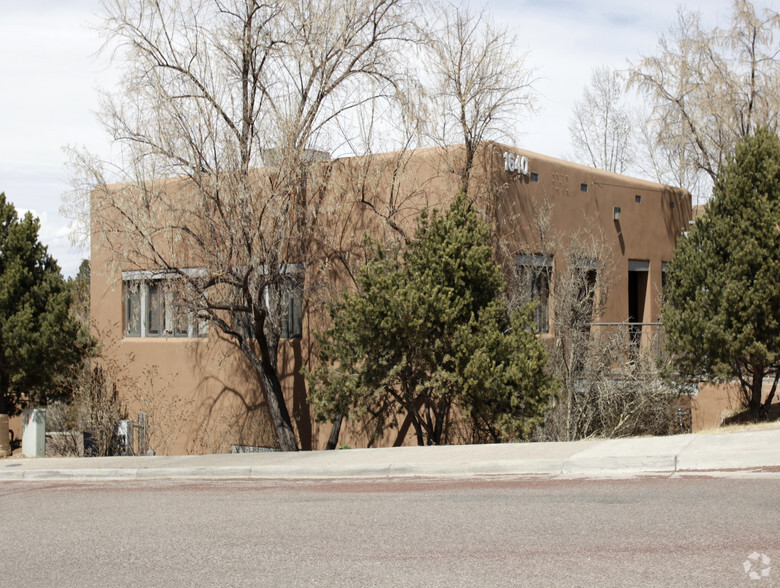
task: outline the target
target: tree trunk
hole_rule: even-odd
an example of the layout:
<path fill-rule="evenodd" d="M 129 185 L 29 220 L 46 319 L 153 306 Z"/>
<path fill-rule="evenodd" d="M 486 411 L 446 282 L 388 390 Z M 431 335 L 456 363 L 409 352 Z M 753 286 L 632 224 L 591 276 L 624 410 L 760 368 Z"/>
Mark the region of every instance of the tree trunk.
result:
<path fill-rule="evenodd" d="M 423 432 L 421 424 L 419 421 L 419 416 L 412 414 L 412 422 L 415 432 L 418 446 L 424 446 L 425 444 Z"/>
<path fill-rule="evenodd" d="M 298 451 L 297 441 L 283 394 L 277 370 L 278 336 L 268 339 L 264 328 L 267 314 L 253 305 L 255 336 L 260 352 L 260 358 L 259 365 L 254 361 L 255 368 L 261 376 L 264 384 L 269 410 L 276 432 L 281 451 Z M 271 309 L 275 316 L 280 316 L 278 305 Z M 254 359 L 248 354 L 250 361 Z"/>
<path fill-rule="evenodd" d="M 447 426 L 447 419 L 450 409 L 451 403 L 442 401 L 441 405 L 437 411 L 435 411 L 434 417 L 436 420 L 433 433 L 433 445 L 441 445 Z"/>
<path fill-rule="evenodd" d="M 464 167 L 461 173 L 461 182 L 460 191 L 466 196 L 468 196 L 469 185 L 469 181 L 474 158 L 474 147 L 467 140 L 464 145 L 465 149 L 464 162 Z"/>
<path fill-rule="evenodd" d="M 7 375 L 4 371 L 0 370 L 0 414 L 4 414 L 11 415 L 15 407 L 11 406 L 8 396 L 9 388 L 9 379 Z"/>
<path fill-rule="evenodd" d="M 339 413 L 334 419 L 332 428 L 330 436 L 326 446 L 326 450 L 334 450 L 337 446 L 341 427 L 343 420 L 343 414 Z"/>
<path fill-rule="evenodd" d="M 298 447 L 290 416 L 286 406 L 278 376 L 273 368 L 264 363 L 263 368 L 263 379 L 267 393 L 266 394 L 270 414 L 273 421 L 281 451 L 297 451 Z"/>
<path fill-rule="evenodd" d="M 760 419 L 762 403 L 763 377 L 764 373 L 764 369 L 757 369 L 753 371 L 753 378 L 751 384 L 751 392 L 749 404 L 750 419 L 757 423 Z"/>
<path fill-rule="evenodd" d="M 764 401 L 761 407 L 759 416 L 763 419 L 767 418 L 771 405 L 775 395 L 778 383 L 778 379 L 780 378 L 780 371 L 775 374 L 775 375 L 770 393 Z"/>

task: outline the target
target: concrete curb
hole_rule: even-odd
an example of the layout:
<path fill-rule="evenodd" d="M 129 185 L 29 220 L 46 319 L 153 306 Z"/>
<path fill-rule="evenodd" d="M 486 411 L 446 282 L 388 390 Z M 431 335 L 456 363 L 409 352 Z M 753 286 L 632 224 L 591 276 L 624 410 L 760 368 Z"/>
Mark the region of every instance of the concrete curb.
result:
<path fill-rule="evenodd" d="M 639 438 L 553 443 L 363 449 L 326 452 L 270 453 L 227 455 L 89 458 L 11 458 L 0 460 L 0 481 L 30 481 L 53 480 L 84 481 L 122 481 L 172 479 L 252 479 L 282 480 L 305 479 L 504 476 L 563 477 L 587 477 L 689 474 L 699 472 L 780 472 L 780 428 L 761 431 L 715 435 L 685 435 L 651 438 Z"/>
<path fill-rule="evenodd" d="M 581 452 L 568 459 L 564 465 L 564 473 L 582 473 L 606 471 L 674 472 L 677 468 L 678 457 L 693 441 L 693 435 L 678 435 L 680 436 L 663 437 L 650 439 L 646 438 L 618 439 L 606 440 L 592 448 Z"/>

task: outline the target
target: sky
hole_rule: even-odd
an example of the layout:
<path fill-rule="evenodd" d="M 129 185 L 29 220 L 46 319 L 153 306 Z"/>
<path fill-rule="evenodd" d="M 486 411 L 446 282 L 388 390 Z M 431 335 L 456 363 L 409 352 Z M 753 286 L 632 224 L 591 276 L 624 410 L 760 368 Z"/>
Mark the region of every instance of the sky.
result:
<path fill-rule="evenodd" d="M 89 253 L 69 243 L 70 221 L 60 213 L 61 197 L 71 189 L 64 146 L 84 147 L 99 155 L 109 154 L 111 146 L 96 117 L 99 89 L 112 89 L 119 76 L 118 67 L 105 55 L 98 55 L 102 40 L 94 26 L 99 21 L 100 0 L 0 0 L 0 192 L 21 211 L 30 211 L 41 220 L 40 238 L 58 261 L 65 275 L 74 276 L 82 259 Z M 528 52 L 527 63 L 536 70 L 537 112 L 523 120 L 516 146 L 543 154 L 565 158 L 571 151 L 567 123 L 574 103 L 582 94 L 593 68 L 605 65 L 615 69 L 625 69 L 628 62 L 656 53 L 659 35 L 667 32 L 675 22 L 679 3 L 672 0 L 486 0 L 478 5 L 486 8 L 496 21 L 509 27 L 518 38 L 518 51 Z M 704 27 L 727 26 L 730 16 L 732 0 L 692 0 L 681 5 L 701 13 Z M 755 4 L 778 9 L 780 0 Z"/>

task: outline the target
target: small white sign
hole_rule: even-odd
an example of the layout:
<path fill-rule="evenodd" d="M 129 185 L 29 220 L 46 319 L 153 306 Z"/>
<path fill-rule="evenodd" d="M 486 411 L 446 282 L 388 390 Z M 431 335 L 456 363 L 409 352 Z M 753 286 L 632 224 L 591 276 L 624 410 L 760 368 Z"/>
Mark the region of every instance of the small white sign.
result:
<path fill-rule="evenodd" d="M 529 161 L 527 157 L 523 155 L 516 155 L 505 151 L 503 155 L 505 162 L 505 170 L 509 172 L 517 172 L 523 175 L 528 175 L 529 171 Z"/>

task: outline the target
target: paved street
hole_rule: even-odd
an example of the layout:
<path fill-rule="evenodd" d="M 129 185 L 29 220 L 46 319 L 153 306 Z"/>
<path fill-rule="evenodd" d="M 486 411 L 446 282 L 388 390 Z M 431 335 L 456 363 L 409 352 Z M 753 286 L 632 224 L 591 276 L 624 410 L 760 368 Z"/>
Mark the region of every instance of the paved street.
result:
<path fill-rule="evenodd" d="M 583 586 L 780 586 L 780 480 L 775 475 L 750 479 L 658 476 L 633 479 L 566 480 L 519 477 L 380 480 L 162 480 L 77 483 L 57 481 L 0 482 L 0 531 L 5 541 L 0 566 L 0 584 L 11 586 L 229 585 L 430 586 L 474 585 Z M 744 569 L 747 561 L 761 579 L 752 581 Z"/>

